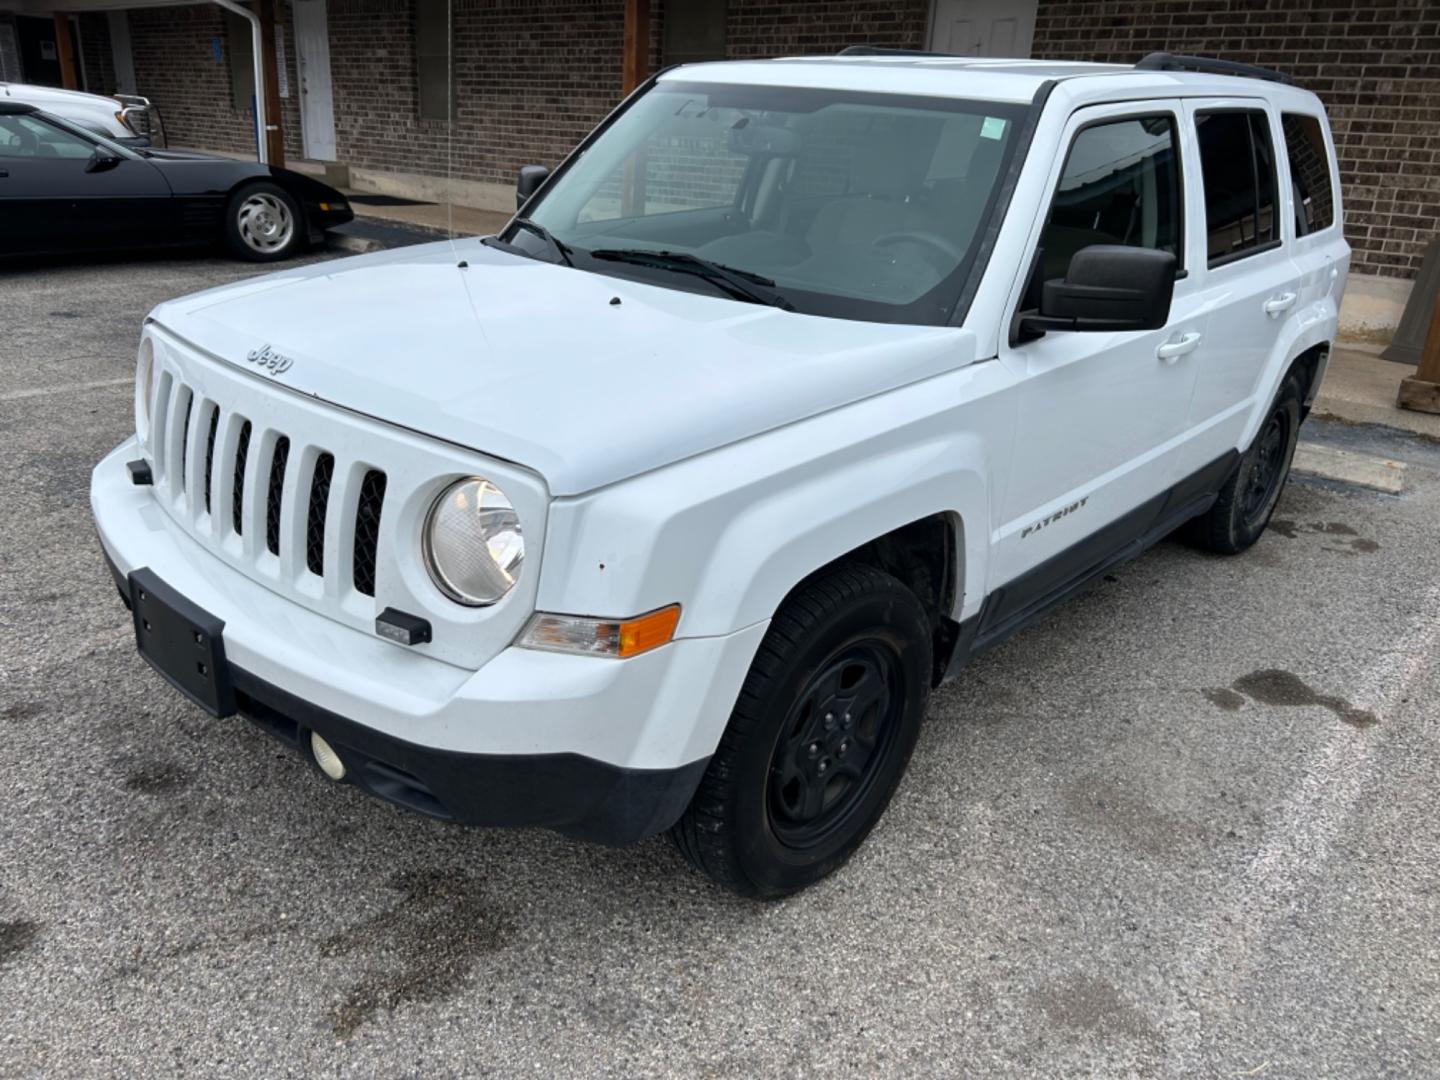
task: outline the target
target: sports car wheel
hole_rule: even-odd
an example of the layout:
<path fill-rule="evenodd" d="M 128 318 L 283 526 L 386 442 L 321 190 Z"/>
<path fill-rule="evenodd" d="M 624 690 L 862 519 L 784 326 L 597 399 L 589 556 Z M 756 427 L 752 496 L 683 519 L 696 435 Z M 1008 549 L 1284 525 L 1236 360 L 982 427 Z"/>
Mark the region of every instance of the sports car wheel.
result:
<path fill-rule="evenodd" d="M 288 257 L 298 249 L 303 233 L 301 212 L 293 197 L 276 185 L 262 182 L 246 185 L 232 194 L 228 202 L 225 225 L 227 243 L 233 254 L 251 261 L 272 261 Z"/>

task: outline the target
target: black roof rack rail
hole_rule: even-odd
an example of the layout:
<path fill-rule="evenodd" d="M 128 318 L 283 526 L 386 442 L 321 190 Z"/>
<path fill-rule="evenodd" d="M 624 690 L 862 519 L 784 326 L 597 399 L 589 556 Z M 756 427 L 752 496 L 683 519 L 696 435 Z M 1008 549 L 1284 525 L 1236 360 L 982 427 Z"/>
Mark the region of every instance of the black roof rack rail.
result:
<path fill-rule="evenodd" d="M 929 50 L 896 48 L 864 45 L 852 45 L 843 49 L 835 55 L 842 56 L 877 56 L 916 57 L 966 58 L 961 54 L 934 52 Z"/>
<path fill-rule="evenodd" d="M 1134 65 L 1136 70 L 1171 71 L 1192 71 L 1255 78 L 1290 85 L 1294 84 L 1293 78 L 1284 73 L 1271 69 L 1224 59 L 1172 54 L 1164 52 L 1151 52 Z"/>

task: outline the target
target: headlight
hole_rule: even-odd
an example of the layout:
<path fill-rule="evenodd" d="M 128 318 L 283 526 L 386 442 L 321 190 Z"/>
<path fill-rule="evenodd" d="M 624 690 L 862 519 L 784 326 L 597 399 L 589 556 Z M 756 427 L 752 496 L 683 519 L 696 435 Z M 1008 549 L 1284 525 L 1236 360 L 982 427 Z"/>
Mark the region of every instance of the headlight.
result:
<path fill-rule="evenodd" d="M 498 603 L 514 585 L 521 571 L 524 557 L 524 542 L 519 517 L 509 499 L 493 483 L 477 476 L 455 482 L 436 499 L 427 516 L 423 536 L 423 551 L 427 568 L 437 587 L 454 601 L 474 607 Z"/>
<path fill-rule="evenodd" d="M 137 364 L 135 389 L 136 434 L 142 444 L 147 443 L 150 429 L 154 374 L 153 367 L 153 348 L 151 340 L 147 338 L 141 342 Z"/>

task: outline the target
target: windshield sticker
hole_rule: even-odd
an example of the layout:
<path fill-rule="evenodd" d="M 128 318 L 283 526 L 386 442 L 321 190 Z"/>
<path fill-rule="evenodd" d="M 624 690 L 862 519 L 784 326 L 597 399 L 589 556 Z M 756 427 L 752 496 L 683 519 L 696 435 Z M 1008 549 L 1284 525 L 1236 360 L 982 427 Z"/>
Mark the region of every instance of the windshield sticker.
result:
<path fill-rule="evenodd" d="M 997 141 L 1002 138 L 1005 130 L 1006 123 L 1005 119 L 994 117 L 985 117 L 980 132 L 980 137 Z"/>

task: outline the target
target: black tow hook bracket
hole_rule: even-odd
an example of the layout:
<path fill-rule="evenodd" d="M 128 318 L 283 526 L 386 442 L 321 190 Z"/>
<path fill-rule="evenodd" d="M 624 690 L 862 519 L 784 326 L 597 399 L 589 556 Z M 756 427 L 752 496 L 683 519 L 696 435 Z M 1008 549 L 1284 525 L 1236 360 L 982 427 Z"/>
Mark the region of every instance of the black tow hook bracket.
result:
<path fill-rule="evenodd" d="M 409 646 L 427 643 L 432 640 L 432 626 L 426 619 L 412 615 L 388 606 L 376 619 L 375 628 L 378 635 L 392 641 Z"/>
<path fill-rule="evenodd" d="M 126 467 L 129 473 L 132 484 L 139 486 L 153 485 L 153 474 L 150 464 L 143 459 L 136 459 L 127 463 Z"/>

